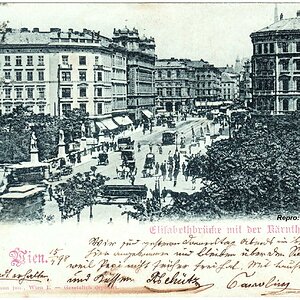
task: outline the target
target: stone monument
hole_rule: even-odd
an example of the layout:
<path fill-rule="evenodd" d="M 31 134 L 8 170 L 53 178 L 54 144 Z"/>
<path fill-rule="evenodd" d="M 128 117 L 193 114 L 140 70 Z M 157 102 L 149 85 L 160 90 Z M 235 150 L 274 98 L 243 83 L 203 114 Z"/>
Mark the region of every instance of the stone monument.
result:
<path fill-rule="evenodd" d="M 58 158 L 66 158 L 65 145 L 64 136 L 64 132 L 63 130 L 59 130 L 59 135 L 58 152 Z"/>
<path fill-rule="evenodd" d="M 34 164 L 39 163 L 39 152 L 37 146 L 37 139 L 35 133 L 36 132 L 32 132 L 31 136 L 30 151 L 30 163 Z"/>

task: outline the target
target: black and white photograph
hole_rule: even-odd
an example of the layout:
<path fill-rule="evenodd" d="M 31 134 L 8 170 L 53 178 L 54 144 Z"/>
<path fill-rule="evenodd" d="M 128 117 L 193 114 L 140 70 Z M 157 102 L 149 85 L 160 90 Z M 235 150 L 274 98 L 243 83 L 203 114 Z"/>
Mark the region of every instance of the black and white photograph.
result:
<path fill-rule="evenodd" d="M 300 184 L 299 116 L 300 104 L 300 6 L 294 3 L 15 3 L 1 3 L 0 54 L 0 221 L 4 224 L 78 224 L 90 222 L 104 224 L 138 224 L 148 222 L 171 221 L 283 218 L 287 215 L 296 215 L 299 210 Z"/>

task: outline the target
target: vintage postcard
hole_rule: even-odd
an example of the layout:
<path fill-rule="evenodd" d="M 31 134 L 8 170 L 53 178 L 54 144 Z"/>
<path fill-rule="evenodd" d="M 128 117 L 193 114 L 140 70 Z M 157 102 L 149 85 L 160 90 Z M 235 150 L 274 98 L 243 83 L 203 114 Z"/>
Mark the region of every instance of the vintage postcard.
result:
<path fill-rule="evenodd" d="M 0 54 L 0 297 L 112 296 L 285 297 L 300 297 L 300 5 L 293 3 L 31 3 L 1 3 Z"/>

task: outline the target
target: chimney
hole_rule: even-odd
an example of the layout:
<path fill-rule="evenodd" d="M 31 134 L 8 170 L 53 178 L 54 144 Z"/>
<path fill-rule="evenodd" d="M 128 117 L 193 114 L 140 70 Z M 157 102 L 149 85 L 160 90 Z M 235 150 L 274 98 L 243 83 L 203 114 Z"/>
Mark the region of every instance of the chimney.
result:
<path fill-rule="evenodd" d="M 69 28 L 68 31 L 69 33 L 73 33 L 73 29 L 71 28 Z"/>
<path fill-rule="evenodd" d="M 20 29 L 20 32 L 29 32 L 29 29 L 25 27 L 24 27 Z"/>
<path fill-rule="evenodd" d="M 50 32 L 61 32 L 61 29 L 59 28 L 50 28 Z"/>
<path fill-rule="evenodd" d="M 274 23 L 277 22 L 278 22 L 278 11 L 277 4 L 275 4 L 274 15 Z"/>
<path fill-rule="evenodd" d="M 297 17 L 300 17 L 300 10 L 297 10 Z"/>
<path fill-rule="evenodd" d="M 12 33 L 12 28 L 8 28 L 7 26 L 6 31 L 8 33 Z"/>
<path fill-rule="evenodd" d="M 32 32 L 39 32 L 39 28 L 33 28 Z"/>

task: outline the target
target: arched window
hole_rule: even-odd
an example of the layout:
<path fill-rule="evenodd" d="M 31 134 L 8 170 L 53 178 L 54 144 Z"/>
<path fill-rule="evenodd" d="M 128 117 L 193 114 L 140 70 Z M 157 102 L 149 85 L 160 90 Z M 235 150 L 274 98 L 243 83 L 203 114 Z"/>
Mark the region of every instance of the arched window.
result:
<path fill-rule="evenodd" d="M 283 109 L 284 111 L 288 111 L 289 109 L 289 100 L 288 99 L 284 99 L 283 102 Z"/>
<path fill-rule="evenodd" d="M 300 99 L 298 99 L 297 102 L 297 111 L 300 111 Z"/>
<path fill-rule="evenodd" d="M 170 78 L 171 78 L 171 71 L 169 69 L 167 72 L 167 77 Z"/>

